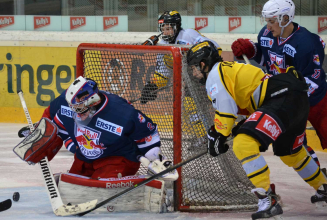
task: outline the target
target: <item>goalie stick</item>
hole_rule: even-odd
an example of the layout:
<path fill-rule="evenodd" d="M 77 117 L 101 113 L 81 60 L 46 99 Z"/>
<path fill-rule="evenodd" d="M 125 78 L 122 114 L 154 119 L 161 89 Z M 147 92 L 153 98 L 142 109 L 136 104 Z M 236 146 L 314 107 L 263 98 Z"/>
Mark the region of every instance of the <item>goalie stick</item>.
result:
<path fill-rule="evenodd" d="M 75 215 L 79 213 L 82 213 L 89 210 L 93 210 L 94 207 L 96 207 L 97 200 L 93 200 L 85 203 L 73 205 L 64 205 L 61 198 L 60 194 L 53 176 L 47 157 L 44 157 L 39 163 L 41 168 L 42 174 L 45 184 L 47 193 L 49 197 L 52 208 L 55 215 L 60 216 L 64 216 Z M 20 98 L 21 103 L 31 132 L 34 130 L 34 127 L 25 101 L 23 96 L 23 92 L 21 90 L 17 92 Z"/>
<path fill-rule="evenodd" d="M 82 213 L 78 214 L 78 216 L 83 216 L 88 213 L 93 211 L 106 204 L 136 189 L 139 187 L 144 185 L 152 181 L 153 180 L 158 178 L 164 175 L 165 174 L 170 172 L 192 161 L 206 154 L 207 154 L 207 150 L 206 150 L 192 157 L 173 166 L 168 168 L 165 170 L 159 173 L 152 176 L 138 184 L 134 185 L 131 187 L 118 193 L 115 195 L 99 203 L 93 208 L 89 210 Z"/>
<path fill-rule="evenodd" d="M 5 200 L 1 202 L 0 203 L 0 212 L 5 211 L 11 208 L 12 204 L 12 203 L 11 199 L 6 199 L 8 200 Z"/>

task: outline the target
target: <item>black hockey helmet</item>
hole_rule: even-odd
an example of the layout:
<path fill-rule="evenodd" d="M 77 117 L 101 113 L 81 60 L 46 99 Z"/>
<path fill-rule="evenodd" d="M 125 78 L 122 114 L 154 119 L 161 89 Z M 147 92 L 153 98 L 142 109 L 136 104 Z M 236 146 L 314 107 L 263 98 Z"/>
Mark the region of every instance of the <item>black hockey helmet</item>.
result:
<path fill-rule="evenodd" d="M 162 35 L 162 39 L 169 42 L 170 43 L 174 43 L 175 40 L 178 34 L 181 29 L 181 16 L 178 11 L 174 11 L 176 10 L 172 11 L 166 11 L 159 17 L 158 22 L 158 27 L 159 31 Z M 165 25 L 170 25 L 174 30 L 174 34 L 170 35 L 164 35 L 162 29 L 162 27 Z"/>
<path fill-rule="evenodd" d="M 189 50 L 187 54 L 187 62 L 189 66 L 196 66 L 200 70 L 204 77 L 200 81 L 200 83 L 205 84 L 207 78 L 206 74 L 211 71 L 212 67 L 218 62 L 223 61 L 222 57 L 219 54 L 219 52 L 215 45 L 210 41 L 204 41 L 196 44 L 192 46 Z M 202 69 L 200 63 L 204 61 L 204 66 Z M 208 70 L 206 70 L 207 68 L 208 66 Z"/>

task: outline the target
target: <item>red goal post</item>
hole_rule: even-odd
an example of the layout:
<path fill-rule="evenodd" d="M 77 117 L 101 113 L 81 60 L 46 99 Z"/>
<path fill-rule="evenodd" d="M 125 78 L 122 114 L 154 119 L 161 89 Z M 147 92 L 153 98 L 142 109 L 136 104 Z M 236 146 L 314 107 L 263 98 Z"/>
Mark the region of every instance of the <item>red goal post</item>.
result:
<path fill-rule="evenodd" d="M 91 78 L 98 83 L 99 89 L 114 93 L 130 101 L 134 100 L 133 105 L 151 118 L 158 126 L 162 144 L 162 152 L 176 164 L 196 154 L 206 148 L 206 130 L 213 121 L 214 110 L 206 97 L 205 87 L 201 85 L 193 78 L 186 65 L 186 54 L 189 48 L 181 45 L 153 46 L 114 44 L 103 44 L 81 43 L 77 49 L 76 64 L 76 77 L 81 76 Z M 206 155 L 178 169 L 180 177 L 174 184 L 174 210 L 186 211 L 242 210 L 255 208 L 257 202 L 254 196 L 250 194 L 250 190 L 253 186 L 247 178 L 240 163 L 231 150 L 222 156 L 215 158 Z M 153 78 L 154 71 L 158 71 L 168 78 L 168 82 L 163 83 L 156 99 L 145 104 L 141 104 L 138 99 L 145 84 Z M 165 63 L 167 57 L 173 60 L 173 68 Z M 143 167 L 140 172 L 145 172 Z"/>

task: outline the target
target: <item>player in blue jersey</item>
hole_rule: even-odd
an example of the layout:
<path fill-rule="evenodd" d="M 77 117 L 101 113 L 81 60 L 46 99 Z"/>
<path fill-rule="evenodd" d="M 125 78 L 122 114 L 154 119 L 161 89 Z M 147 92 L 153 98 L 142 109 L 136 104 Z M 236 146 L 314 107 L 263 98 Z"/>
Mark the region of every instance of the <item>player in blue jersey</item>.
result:
<path fill-rule="evenodd" d="M 156 124 L 144 114 L 135 108 L 127 101 L 117 95 L 97 90 L 97 84 L 92 80 L 78 77 L 63 94 L 53 101 L 47 111 L 51 117 L 51 112 L 56 112 L 53 118 L 53 123 L 58 129 L 58 135 L 75 155 L 74 162 L 68 173 L 77 174 L 90 177 L 94 179 L 103 178 L 115 178 L 123 176 L 135 175 L 140 166 L 140 161 L 147 166 L 150 173 L 157 173 L 166 168 L 172 165 L 171 161 L 166 159 L 162 154 L 160 148 L 160 138 Z M 48 147 L 43 147 L 36 151 L 30 159 L 30 162 L 37 163 L 39 158 L 46 156 L 52 159 L 58 150 L 56 146 L 51 146 L 56 152 L 51 151 Z M 175 180 L 179 177 L 176 170 L 163 177 L 171 180 Z"/>
<path fill-rule="evenodd" d="M 258 63 L 266 67 L 268 74 L 275 74 L 284 73 L 289 66 L 293 66 L 302 73 L 309 86 L 308 94 L 310 102 L 310 111 L 308 119 L 316 131 L 321 143 L 323 149 L 327 149 L 327 98 L 326 94 L 327 86 L 325 72 L 322 66 L 325 54 L 324 52 L 325 44 L 319 36 L 310 32 L 305 28 L 294 22 L 295 4 L 290 0 L 269 0 L 264 6 L 262 12 L 262 17 L 267 24 L 262 29 L 258 35 L 258 42 L 255 43 L 248 39 L 237 39 L 232 45 L 232 49 L 235 56 L 240 59 L 243 53 L 250 59 L 254 59 Z M 312 149 L 309 146 L 307 149 L 312 155 L 318 164 L 319 163 Z"/>

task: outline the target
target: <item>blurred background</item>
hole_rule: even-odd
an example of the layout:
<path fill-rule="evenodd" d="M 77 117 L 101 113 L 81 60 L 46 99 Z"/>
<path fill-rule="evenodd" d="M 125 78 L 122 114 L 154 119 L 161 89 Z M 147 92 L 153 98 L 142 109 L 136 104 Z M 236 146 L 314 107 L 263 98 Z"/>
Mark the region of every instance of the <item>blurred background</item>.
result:
<path fill-rule="evenodd" d="M 133 32 L 150 32 L 157 31 L 157 19 L 160 14 L 167 10 L 178 10 L 182 16 L 260 16 L 262 8 L 267 0 L 0 0 L 0 15 L 44 15 L 79 16 L 103 16 L 108 15 L 112 16 L 119 15 L 128 15 L 128 31 Z M 327 0 L 293 0 L 296 6 L 296 10 L 295 15 L 306 16 L 316 16 L 327 15 Z"/>

